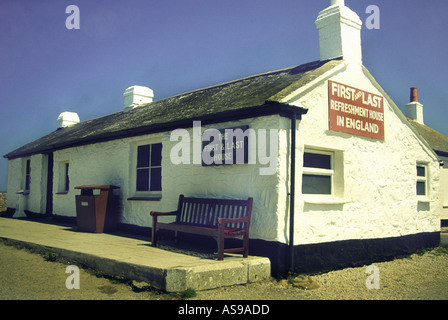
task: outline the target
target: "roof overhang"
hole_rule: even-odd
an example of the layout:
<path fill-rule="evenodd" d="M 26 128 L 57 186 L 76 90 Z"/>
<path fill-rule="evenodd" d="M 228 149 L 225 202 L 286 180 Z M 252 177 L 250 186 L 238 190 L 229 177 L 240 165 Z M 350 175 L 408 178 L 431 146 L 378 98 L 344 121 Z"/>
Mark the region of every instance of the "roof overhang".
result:
<path fill-rule="evenodd" d="M 209 114 L 197 117 L 184 119 L 171 122 L 138 127 L 136 128 L 100 134 L 93 137 L 88 137 L 81 139 L 69 141 L 65 143 L 47 145 L 39 149 L 34 149 L 32 153 L 20 152 L 12 152 L 3 156 L 9 160 L 17 158 L 29 157 L 35 154 L 47 154 L 59 150 L 86 145 L 120 139 L 136 136 L 164 132 L 182 128 L 193 127 L 193 121 L 201 121 L 203 125 L 225 122 L 257 117 L 273 115 L 279 115 L 283 117 L 301 119 L 303 114 L 307 113 L 308 109 L 274 101 L 266 101 L 263 105 L 243 108 L 217 113 Z"/>

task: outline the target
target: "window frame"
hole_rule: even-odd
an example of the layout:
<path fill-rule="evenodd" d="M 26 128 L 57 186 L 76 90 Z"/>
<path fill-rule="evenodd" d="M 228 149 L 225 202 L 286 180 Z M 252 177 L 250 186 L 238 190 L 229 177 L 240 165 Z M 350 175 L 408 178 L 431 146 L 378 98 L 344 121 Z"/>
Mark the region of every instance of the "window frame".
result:
<path fill-rule="evenodd" d="M 417 162 L 416 167 L 416 194 L 417 198 L 422 199 L 428 199 L 429 197 L 429 178 L 428 180 L 429 174 L 429 168 L 427 163 L 419 162 Z M 419 194 L 418 191 L 418 184 L 420 183 L 424 183 L 424 194 Z M 424 168 L 424 176 L 420 176 L 418 173 L 418 168 Z"/>
<path fill-rule="evenodd" d="M 132 193 L 131 197 L 127 200 L 158 200 L 162 197 L 163 185 L 163 176 L 162 178 L 163 170 L 163 144 L 161 139 L 148 139 L 150 140 L 139 141 L 132 144 L 131 156 L 130 163 L 130 181 Z M 151 168 L 160 168 L 161 172 L 160 182 L 160 186 L 161 190 L 151 191 L 151 175 L 148 179 L 148 184 L 149 190 L 138 190 L 137 184 L 138 176 L 137 170 L 141 169 L 145 169 L 149 169 L 149 174 L 151 174 Z M 139 147 L 150 145 L 149 163 L 149 167 L 138 167 L 138 161 L 139 157 L 138 153 Z M 151 156 L 152 146 L 157 144 L 161 144 L 160 161 L 160 165 L 151 166 Z"/>
<path fill-rule="evenodd" d="M 24 161 L 24 169 L 23 184 L 23 188 L 24 192 L 29 193 L 31 188 L 31 158 L 25 158 Z"/>
<path fill-rule="evenodd" d="M 309 148 L 305 148 L 303 154 L 303 159 L 302 182 L 302 187 L 301 191 L 303 196 L 309 199 L 317 198 L 322 199 L 320 198 L 327 199 L 333 199 L 335 196 L 335 152 L 333 151 L 321 150 Z M 304 185 L 303 184 L 303 178 L 305 175 L 318 176 L 325 176 L 330 177 L 330 194 L 322 193 L 304 193 L 303 190 Z M 311 167 L 306 167 L 304 159 L 306 153 L 325 155 L 330 157 L 330 169 Z"/>
<path fill-rule="evenodd" d="M 68 162 L 66 162 L 64 168 L 64 190 L 67 192 L 69 192 L 70 188 L 70 184 L 69 173 L 70 163 Z"/>
<path fill-rule="evenodd" d="M 67 159 L 63 161 L 58 161 L 57 168 L 58 172 L 57 185 L 57 193 L 55 194 L 65 194 L 69 193 L 70 187 L 70 181 L 69 177 L 70 163 Z"/>

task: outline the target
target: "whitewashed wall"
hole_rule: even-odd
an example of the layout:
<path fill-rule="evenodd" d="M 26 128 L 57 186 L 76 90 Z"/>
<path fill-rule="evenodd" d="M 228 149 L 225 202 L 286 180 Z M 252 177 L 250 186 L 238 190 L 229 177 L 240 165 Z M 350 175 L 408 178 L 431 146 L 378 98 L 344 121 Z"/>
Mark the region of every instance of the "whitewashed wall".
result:
<path fill-rule="evenodd" d="M 383 141 L 330 131 L 328 121 L 328 81 L 323 81 L 291 102 L 309 109 L 299 126 L 298 139 L 299 143 L 297 164 L 300 169 L 304 161 L 300 156 L 306 146 L 336 152 L 338 160 L 342 162 L 343 181 L 338 187 L 338 196 L 331 201 L 327 199 L 310 199 L 305 196 L 298 196 L 296 203 L 295 232 L 295 244 L 310 244 L 352 239 L 365 239 L 394 237 L 424 232 L 432 232 L 440 230 L 439 176 L 438 162 L 431 150 L 421 142 L 407 124 L 407 121 L 396 114 L 396 109 L 385 99 L 385 140 Z M 357 65 L 349 65 L 348 69 L 331 76 L 332 80 L 376 94 L 382 94 Z M 419 201 L 416 195 L 416 161 L 428 163 L 429 177 L 429 195 L 427 200 Z M 297 186 L 301 187 L 301 175 L 299 170 L 297 178 Z M 279 239 L 287 244 L 287 239 L 279 234 Z"/>
<path fill-rule="evenodd" d="M 95 184 L 112 184 L 120 187 L 122 222 L 142 226 L 151 226 L 152 220 L 149 214 L 152 210 L 167 211 L 176 210 L 179 195 L 203 197 L 219 197 L 241 199 L 252 197 L 255 199 L 251 232 L 251 237 L 269 240 L 276 240 L 278 232 L 277 228 L 278 222 L 277 206 L 279 194 L 284 195 L 279 188 L 285 188 L 285 185 L 279 186 L 278 175 L 260 175 L 260 168 L 265 168 L 269 165 L 260 164 L 257 159 L 255 164 L 232 165 L 204 167 L 200 164 L 184 164 L 174 165 L 170 159 L 170 151 L 179 141 L 170 141 L 170 132 L 123 139 L 62 150 L 54 153 L 54 197 L 53 214 L 76 217 L 75 198 L 81 191 L 72 189 L 76 186 Z M 135 168 L 135 160 L 132 155 L 133 146 L 140 143 L 149 143 L 158 141 L 163 143 L 162 164 L 162 197 L 160 201 L 126 200 L 132 196 L 132 173 Z M 209 128 L 223 129 L 247 124 L 252 129 L 278 129 L 281 116 L 268 116 L 202 127 L 203 131 Z M 66 194 L 57 194 L 60 177 L 62 170 L 58 170 L 59 163 L 69 162 L 70 191 Z M 193 131 L 190 127 L 188 131 L 193 138 Z"/>
<path fill-rule="evenodd" d="M 269 175 L 260 175 L 260 169 L 268 166 L 259 163 L 257 154 L 256 164 L 229 165 L 204 167 L 200 164 L 182 165 L 169 165 L 169 170 L 164 170 L 164 188 L 172 199 L 168 201 L 174 204 L 178 194 L 182 194 L 201 197 L 221 197 L 243 199 L 254 197 L 254 205 L 251 226 L 251 238 L 256 238 L 268 240 L 276 240 L 278 232 L 278 199 L 282 196 L 281 192 L 282 186 L 279 182 L 277 174 Z M 277 131 L 282 117 L 276 116 L 269 116 L 225 123 L 203 127 L 203 129 L 214 128 L 218 129 L 229 128 L 241 125 L 247 125 L 256 131 L 260 129 L 272 129 Z M 165 141 L 164 146 L 164 154 L 170 150 L 176 142 Z"/>
<path fill-rule="evenodd" d="M 14 208 L 17 210 L 13 217 L 25 217 L 24 209 L 35 212 L 45 212 L 46 206 L 46 183 L 42 183 L 42 181 L 46 181 L 47 173 L 48 159 L 46 155 L 39 154 L 30 157 L 10 160 L 8 166 L 8 187 L 7 196 L 8 202 L 7 204 L 9 208 Z M 30 188 L 29 193 L 23 193 L 25 186 L 25 179 L 26 163 L 27 159 L 31 159 L 30 166 L 31 171 Z"/>
<path fill-rule="evenodd" d="M 18 190 L 22 189 L 23 165 L 24 159 L 18 158 L 20 159 L 13 159 L 8 161 L 8 176 L 7 199 L 7 204 L 8 208 L 17 208 L 17 204 L 19 203 L 19 197 L 17 194 Z M 21 210 L 21 215 L 24 215 L 23 209 L 19 209 Z M 19 215 L 19 211 L 15 214 Z"/>
<path fill-rule="evenodd" d="M 440 215 L 442 220 L 448 220 L 448 157 L 440 157 L 440 158 L 444 163 L 443 167 L 440 167 L 440 182 L 441 206 L 441 213 Z"/>

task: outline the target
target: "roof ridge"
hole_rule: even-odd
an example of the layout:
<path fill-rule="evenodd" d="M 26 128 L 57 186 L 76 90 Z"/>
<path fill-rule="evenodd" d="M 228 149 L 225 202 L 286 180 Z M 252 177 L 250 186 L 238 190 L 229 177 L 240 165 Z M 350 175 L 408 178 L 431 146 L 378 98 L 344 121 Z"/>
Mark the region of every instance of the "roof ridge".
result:
<path fill-rule="evenodd" d="M 186 95 L 221 87 L 227 85 L 238 82 L 251 79 L 258 77 L 265 76 L 270 74 L 274 74 L 296 69 L 298 70 L 307 68 L 311 66 L 316 65 L 322 64 L 323 65 L 330 61 L 335 60 L 341 60 L 341 58 L 337 58 L 335 59 L 331 59 L 323 61 L 319 60 L 314 61 L 290 67 L 264 72 L 258 74 L 252 75 L 237 79 L 228 81 L 218 84 L 212 85 L 205 87 L 192 90 L 181 93 L 148 103 L 140 105 L 143 107 L 149 106 L 150 105 L 167 99 L 171 99 Z"/>
<path fill-rule="evenodd" d="M 229 81 L 219 84 L 206 87 L 194 90 L 184 93 L 185 94 L 192 93 L 198 91 L 205 90 L 230 84 L 235 83 L 241 81 L 247 80 L 258 77 L 264 76 L 270 74 L 274 74 L 284 72 L 288 70 L 301 69 L 317 64 L 322 64 L 322 65 L 334 59 L 323 61 L 318 60 L 311 62 L 294 66 L 292 67 L 288 67 L 276 70 L 273 70 L 249 76 Z"/>
<path fill-rule="evenodd" d="M 162 101 L 168 99 L 176 98 L 180 96 L 186 95 L 202 91 L 209 90 L 215 88 L 217 88 L 234 83 L 262 76 L 283 72 L 294 69 L 300 66 L 299 64 L 299 66 L 289 67 L 281 69 L 269 71 L 237 79 L 228 81 L 218 84 L 196 89 L 182 93 L 181 93 L 158 100 L 151 103 L 145 104 L 141 106 L 146 106 L 151 104 L 155 102 Z"/>

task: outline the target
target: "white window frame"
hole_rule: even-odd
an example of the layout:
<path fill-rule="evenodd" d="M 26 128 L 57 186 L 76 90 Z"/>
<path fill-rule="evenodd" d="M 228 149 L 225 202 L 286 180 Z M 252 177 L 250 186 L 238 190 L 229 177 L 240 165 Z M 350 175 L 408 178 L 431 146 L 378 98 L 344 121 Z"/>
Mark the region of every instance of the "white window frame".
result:
<path fill-rule="evenodd" d="M 416 194 L 418 199 L 423 200 L 427 200 L 429 197 L 429 178 L 428 180 L 429 174 L 429 168 L 427 163 L 421 162 L 417 162 L 416 167 L 416 171 L 418 167 L 421 167 L 425 169 L 425 176 L 418 176 L 418 173 L 416 172 Z M 419 195 L 417 192 L 417 184 L 423 182 L 425 183 L 425 194 L 423 195 Z"/>
<path fill-rule="evenodd" d="M 22 190 L 19 191 L 24 194 L 29 194 L 31 189 L 31 158 L 29 157 L 25 158 L 23 158 L 23 173 L 22 180 L 23 178 L 22 186 Z M 29 174 L 27 171 L 28 163 L 29 161 Z M 27 189 L 27 180 L 29 180 L 28 187 Z"/>
<path fill-rule="evenodd" d="M 161 161 L 162 175 L 163 175 L 163 146 L 162 139 L 153 138 L 153 139 L 144 140 L 132 143 L 131 146 L 130 169 L 130 188 L 132 196 L 127 200 L 144 200 L 145 198 L 149 200 L 154 199 L 156 200 L 162 198 L 163 186 L 163 176 L 162 177 L 162 191 L 137 191 L 137 171 L 138 151 L 138 147 L 146 145 L 151 145 L 155 144 L 162 143 L 162 163 Z"/>
<path fill-rule="evenodd" d="M 70 170 L 70 163 L 67 159 L 63 161 L 58 161 L 58 179 L 57 194 L 66 194 L 69 192 L 70 186 L 69 184 L 69 189 L 66 188 L 66 183 L 67 183 L 66 179 L 69 174 Z M 69 165 L 69 169 L 67 173 L 67 164 Z"/>
<path fill-rule="evenodd" d="M 305 145 L 303 153 L 311 153 L 328 155 L 331 157 L 330 164 L 330 169 L 304 167 L 304 161 L 302 164 L 302 187 L 301 185 L 302 198 L 307 204 L 341 205 L 346 203 L 344 196 L 345 183 L 344 176 L 344 151 L 320 146 L 309 146 Z M 303 194 L 302 190 L 303 184 L 303 174 L 322 175 L 330 176 L 331 185 L 330 194 Z M 302 162 L 304 159 L 304 154 L 302 157 Z"/>
<path fill-rule="evenodd" d="M 303 166 L 302 179 L 304 175 L 327 176 L 331 177 L 330 178 L 330 194 L 303 194 L 303 196 L 309 199 L 318 199 L 316 198 L 323 199 L 334 199 L 334 187 L 335 183 L 334 178 L 335 172 L 334 167 L 335 169 L 335 153 L 331 151 L 326 151 L 314 149 L 307 148 L 303 151 L 305 156 L 305 153 L 320 154 L 330 156 L 330 169 L 307 167 Z"/>

